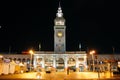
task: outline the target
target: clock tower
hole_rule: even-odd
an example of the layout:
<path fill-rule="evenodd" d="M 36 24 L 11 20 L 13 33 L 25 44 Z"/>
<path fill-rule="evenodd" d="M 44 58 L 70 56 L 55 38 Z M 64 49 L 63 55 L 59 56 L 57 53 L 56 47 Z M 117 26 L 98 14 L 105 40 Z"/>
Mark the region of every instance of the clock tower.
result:
<path fill-rule="evenodd" d="M 66 32 L 65 20 L 63 16 L 62 10 L 60 5 L 59 4 L 58 10 L 56 14 L 56 17 L 54 21 L 54 49 L 55 53 L 59 54 L 60 53 L 64 53 L 66 50 L 66 38 L 65 40 L 66 36 L 65 30 Z"/>

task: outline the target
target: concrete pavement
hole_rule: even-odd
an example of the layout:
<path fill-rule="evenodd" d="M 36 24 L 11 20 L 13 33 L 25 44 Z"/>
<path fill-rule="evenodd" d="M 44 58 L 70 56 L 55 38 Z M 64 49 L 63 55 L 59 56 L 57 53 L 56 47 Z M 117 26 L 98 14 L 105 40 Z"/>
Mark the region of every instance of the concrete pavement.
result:
<path fill-rule="evenodd" d="M 40 79 L 37 78 L 38 73 L 36 72 L 27 72 L 29 73 L 16 74 L 2 75 L 0 75 L 0 80 L 113 80 L 113 79 L 116 80 L 120 80 L 120 79 L 119 75 L 114 77 L 113 74 L 112 74 L 108 72 L 104 73 L 100 73 L 99 76 L 97 72 L 70 72 L 68 76 L 66 72 L 54 72 L 50 73 L 40 72 L 41 76 Z"/>

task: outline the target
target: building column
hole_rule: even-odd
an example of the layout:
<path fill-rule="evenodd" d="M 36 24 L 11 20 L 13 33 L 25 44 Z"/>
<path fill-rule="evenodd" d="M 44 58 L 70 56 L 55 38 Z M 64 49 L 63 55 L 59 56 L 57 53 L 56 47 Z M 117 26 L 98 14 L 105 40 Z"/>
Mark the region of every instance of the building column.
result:
<path fill-rule="evenodd" d="M 38 57 L 34 56 L 33 63 L 33 67 L 36 68 L 36 58 Z"/>
<path fill-rule="evenodd" d="M 111 71 L 111 67 L 110 69 L 111 64 L 109 62 L 108 65 L 108 71 Z"/>
<path fill-rule="evenodd" d="M 45 68 L 45 59 L 46 58 L 42 57 L 42 68 Z"/>
<path fill-rule="evenodd" d="M 56 68 L 56 56 L 53 56 L 53 67 Z"/>
<path fill-rule="evenodd" d="M 79 65 L 80 63 L 78 59 L 80 57 L 76 57 L 76 71 L 79 72 Z"/>
<path fill-rule="evenodd" d="M 76 68 L 79 68 L 79 64 L 78 57 L 76 57 Z"/>
<path fill-rule="evenodd" d="M 67 69 L 68 65 L 67 63 L 68 59 L 68 55 L 67 57 L 66 55 L 64 61 L 65 59 L 65 69 Z"/>
<path fill-rule="evenodd" d="M 87 56 L 85 54 L 84 61 L 85 70 L 87 70 L 88 66 L 87 65 Z"/>

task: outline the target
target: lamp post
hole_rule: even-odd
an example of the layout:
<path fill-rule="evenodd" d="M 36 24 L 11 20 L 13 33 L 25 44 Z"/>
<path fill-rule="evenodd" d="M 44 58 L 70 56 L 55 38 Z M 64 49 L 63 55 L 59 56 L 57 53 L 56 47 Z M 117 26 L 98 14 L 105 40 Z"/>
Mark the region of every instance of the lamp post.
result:
<path fill-rule="evenodd" d="M 29 52 L 31 56 L 30 61 L 30 70 L 31 72 L 32 64 L 32 55 L 34 54 L 33 50 L 30 50 Z"/>
<path fill-rule="evenodd" d="M 94 70 L 94 55 L 95 51 L 93 50 L 91 51 L 90 52 L 91 56 L 92 54 L 92 58 L 93 68 L 93 72 Z"/>

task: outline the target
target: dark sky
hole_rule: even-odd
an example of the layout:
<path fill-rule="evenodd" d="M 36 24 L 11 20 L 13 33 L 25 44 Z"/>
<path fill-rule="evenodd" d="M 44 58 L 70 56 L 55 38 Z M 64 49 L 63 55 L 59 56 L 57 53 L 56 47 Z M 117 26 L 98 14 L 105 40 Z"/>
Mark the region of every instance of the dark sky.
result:
<path fill-rule="evenodd" d="M 54 45 L 54 18 L 56 17 L 56 13 L 58 8 L 59 0 L 39 0 L 39 2 L 35 1 L 21 2 L 23 1 L 11 1 L 11 0 L 7 2 L 5 1 L 0 1 L 0 27 L 1 25 L 0 32 L 0 52 L 8 52 L 10 47 L 11 48 L 11 52 L 19 52 L 33 48 L 34 50 L 38 50 L 38 44 L 41 43 L 41 50 L 46 51 L 53 51 Z M 117 10 L 117 6 L 113 5 L 113 3 L 112 2 L 108 3 L 109 2 L 105 3 L 104 0 L 61 0 L 61 5 L 64 15 L 65 20 L 66 18 L 66 28 L 67 26 L 66 33 L 66 43 L 67 51 L 78 51 L 79 49 L 79 43 L 83 44 L 82 45 L 82 50 L 93 49 L 94 49 L 99 53 L 112 53 L 112 47 L 116 48 L 115 49 L 115 52 L 118 53 L 120 52 L 120 32 L 118 23 L 117 19 L 119 19 L 117 15 L 119 10 Z"/>

